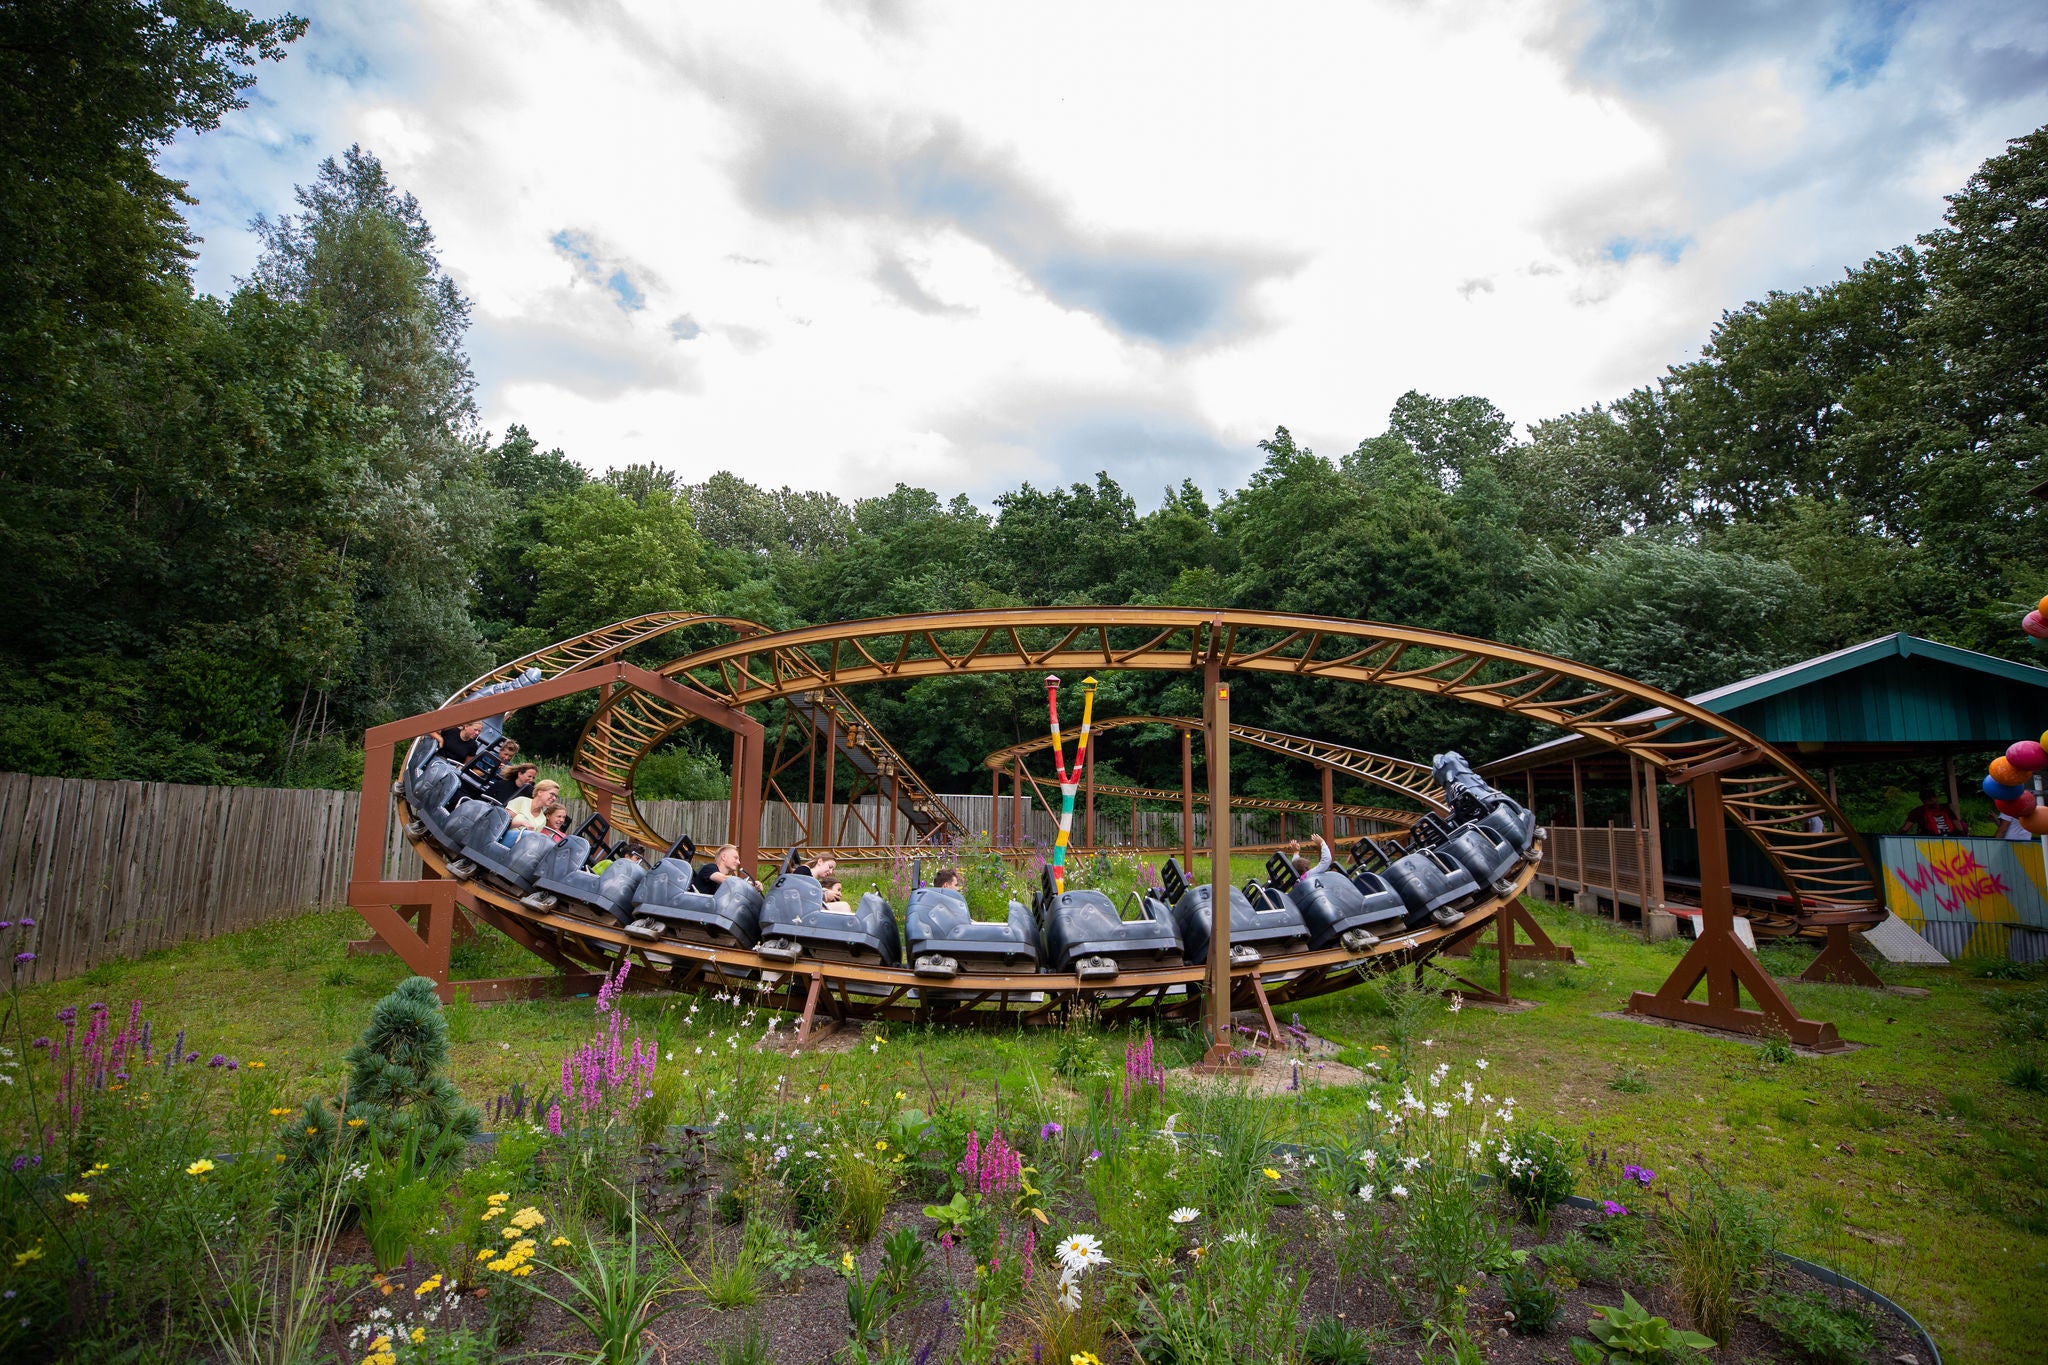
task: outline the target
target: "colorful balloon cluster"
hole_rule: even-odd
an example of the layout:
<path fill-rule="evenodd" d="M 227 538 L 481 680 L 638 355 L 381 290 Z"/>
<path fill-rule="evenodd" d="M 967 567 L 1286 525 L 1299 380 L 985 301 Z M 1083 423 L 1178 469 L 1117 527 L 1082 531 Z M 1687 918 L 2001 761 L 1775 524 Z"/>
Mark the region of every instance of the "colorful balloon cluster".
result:
<path fill-rule="evenodd" d="M 2048 733 L 2044 733 L 2040 741 L 2024 740 L 2012 744 L 2003 756 L 1992 761 L 1982 786 L 1998 811 L 2014 818 L 2031 834 L 2048 836 L 2048 805 L 2042 805 L 2028 787 L 2036 772 L 2048 767 Z"/>
<path fill-rule="evenodd" d="M 2029 611 L 2022 620 L 2021 627 L 2026 634 L 2036 641 L 2048 641 L 2048 597 L 2044 597 L 2033 610 Z"/>

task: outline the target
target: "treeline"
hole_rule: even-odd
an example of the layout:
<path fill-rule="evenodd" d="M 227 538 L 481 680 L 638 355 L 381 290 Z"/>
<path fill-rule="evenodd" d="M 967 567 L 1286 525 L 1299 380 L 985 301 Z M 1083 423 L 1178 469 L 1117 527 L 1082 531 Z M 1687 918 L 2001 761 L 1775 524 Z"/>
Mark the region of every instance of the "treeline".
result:
<path fill-rule="evenodd" d="M 2042 589 L 2043 392 L 2048 383 L 2048 128 L 2015 140 L 1951 198 L 1943 227 L 1818 287 L 1773 295 L 1723 315 L 1701 354 L 1617 401 L 1516 429 L 1484 398 L 1403 395 L 1378 433 L 1331 459 L 1276 429 L 1246 486 L 1215 497 L 1185 482 L 1147 511 L 1108 474 L 1063 488 L 1016 487 L 987 507 L 907 486 L 862 500 L 640 466 L 596 476 L 517 426 L 496 440 L 479 429 L 462 340 L 468 313 L 417 204 L 360 148 L 324 163 L 293 214 L 262 222 L 259 266 L 226 300 L 194 294 L 181 186 L 156 171 L 154 156 L 179 130 L 211 128 L 303 27 L 214 7 L 174 20 L 157 4 L 88 0 L 68 7 L 0 6 L 0 233 L 8 243 L 0 341 L 0 548 L 19 572 L 0 668 L 0 770 L 206 782 L 352 783 L 364 726 L 429 707 L 496 659 L 641 611 L 691 607 L 782 626 L 904 612 L 1017 604 L 1161 603 L 1272 608 L 1403 622 L 1522 642 L 1689 692 L 1900 628 L 1999 654 L 2023 649 L 2015 621 Z M 941 789 L 981 789 L 983 753 L 1043 728 L 1042 692 L 1031 678 L 939 678 L 859 700 Z M 1492 715 L 1397 694 L 1262 678 L 1242 684 L 1240 708 L 1268 724 L 1412 754 L 1456 743 L 1483 753 L 1535 737 Z M 1121 675 L 1106 684 L 1104 714 L 1196 710 L 1188 679 Z M 645 773 L 658 796 L 715 791 L 717 759 L 684 743 Z M 1178 783 L 1178 744 L 1121 737 L 1103 772 Z M 568 702 L 521 719 L 530 750 L 565 756 L 579 716 Z M 1306 795 L 1306 774 L 1247 755 L 1240 780 L 1252 791 Z M 688 452 L 685 465 L 712 470 L 735 455 Z"/>

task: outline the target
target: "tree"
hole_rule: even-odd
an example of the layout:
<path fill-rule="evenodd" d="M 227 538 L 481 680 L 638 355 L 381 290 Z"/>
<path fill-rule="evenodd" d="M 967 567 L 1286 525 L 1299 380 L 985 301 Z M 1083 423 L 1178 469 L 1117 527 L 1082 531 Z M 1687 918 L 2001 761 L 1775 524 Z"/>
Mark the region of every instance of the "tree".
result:
<path fill-rule="evenodd" d="M 357 367 L 364 397 L 384 417 L 385 429 L 368 448 L 368 473 L 351 502 L 346 525 L 362 638 L 353 669 L 324 677 L 319 692 L 335 694 L 342 721 L 350 726 L 427 708 L 481 667 L 485 655 L 469 612 L 472 573 L 506 499 L 481 477 L 482 449 L 474 427 L 473 379 L 461 347 L 469 306 L 443 268 L 418 201 L 391 185 L 376 157 L 352 145 L 340 160 L 325 159 L 313 183 L 295 191 L 301 213 L 254 223 L 265 244 L 252 283 L 265 293 L 318 307 L 326 344 Z"/>
<path fill-rule="evenodd" d="M 526 550 L 525 561 L 539 586 L 522 632 L 510 643 L 522 651 L 618 620 L 658 610 L 685 610 L 695 606 L 701 586 L 700 547 L 687 505 L 666 491 L 654 489 L 637 502 L 605 483 L 591 483 L 537 502 L 541 536 Z"/>
<path fill-rule="evenodd" d="M 1534 597 L 1543 604 L 1543 614 L 1520 638 L 1531 647 L 1614 671 L 1684 696 L 1795 662 L 1813 652 L 1806 584 L 1791 566 L 1660 537 L 1618 537 L 1582 559 L 1541 552 L 1530 563 Z"/>

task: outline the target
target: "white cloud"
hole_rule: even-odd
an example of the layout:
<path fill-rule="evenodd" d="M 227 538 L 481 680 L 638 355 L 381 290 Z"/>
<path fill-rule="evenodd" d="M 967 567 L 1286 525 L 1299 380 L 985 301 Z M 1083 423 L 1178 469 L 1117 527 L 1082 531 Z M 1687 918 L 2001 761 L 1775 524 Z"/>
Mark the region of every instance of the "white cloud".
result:
<path fill-rule="evenodd" d="M 1333 454 L 1375 431 L 1403 390 L 1487 394 L 1522 422 L 1619 394 L 1696 348 L 1719 311 L 1768 290 L 1815 283 L 1938 222 L 1941 198 L 2009 137 L 2045 121 L 2043 23 L 2017 4 L 1866 12 L 1861 6 L 1660 4 L 1230 5 L 396 4 L 321 8 L 285 66 L 264 68 L 255 106 L 169 156 L 201 198 L 202 285 L 221 290 L 254 259 L 246 218 L 284 210 L 322 157 L 360 139 L 421 202 L 475 310 L 474 352 L 487 424 L 522 423 L 592 465 L 654 459 L 695 480 L 716 469 L 861 495 L 903 480 L 985 496 L 1022 478 L 1066 480 L 1106 466 L 1143 498 L 1181 471 L 1210 488 L 1241 478 L 1275 423 Z"/>

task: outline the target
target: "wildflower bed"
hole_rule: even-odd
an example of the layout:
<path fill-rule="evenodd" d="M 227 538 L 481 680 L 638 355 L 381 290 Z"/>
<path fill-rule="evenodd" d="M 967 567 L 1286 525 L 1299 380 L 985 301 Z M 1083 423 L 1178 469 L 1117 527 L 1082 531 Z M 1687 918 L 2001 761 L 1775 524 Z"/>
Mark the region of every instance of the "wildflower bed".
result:
<path fill-rule="evenodd" d="M 1268 1097 L 1182 1082 L 1193 1039 L 1067 1030 L 1017 1038 L 899 1029 L 795 1049 L 785 1020 L 724 1001 L 631 995 L 478 1010 L 404 1000 L 395 963 L 341 957 L 345 918 L 319 916 L 11 996 L 0 1114 L 9 1150 L 0 1232 L 0 1358 L 275 1359 L 285 1337 L 307 1358 L 446 1362 L 561 1349 L 628 1361 L 657 1344 L 674 1359 L 966 1359 L 1568 1359 L 1573 1351 L 1686 1353 L 1685 1329 L 1728 1343 L 1716 1359 L 1891 1359 L 1911 1344 L 1770 1268 L 1774 1245 L 1841 1265 L 1927 1318 L 1955 1359 L 2024 1360 L 2039 1323 L 2027 1296 L 1997 1287 L 2041 1274 L 2039 1203 L 2021 1166 L 2040 1141 L 2031 1095 L 2003 1083 L 2031 1049 L 2030 985 L 1917 973 L 1925 999 L 1824 989 L 1801 1002 L 1874 1046 L 1845 1058 L 1813 1059 L 1599 1017 L 1670 958 L 1581 918 L 1544 912 L 1591 966 L 1516 970 L 1538 1009 L 1502 1015 L 1388 981 L 1331 998 L 1290 1023 L 1335 1042 L 1366 1084 L 1323 1086 L 1312 1063 Z M 262 986 L 261 1008 L 222 1009 L 237 982 Z M 498 971 L 488 939 L 470 951 L 478 974 Z M 1604 1201 L 1593 1213 L 1560 1206 L 1572 1191 Z M 472 1112 L 493 1140 L 463 1142 Z"/>

